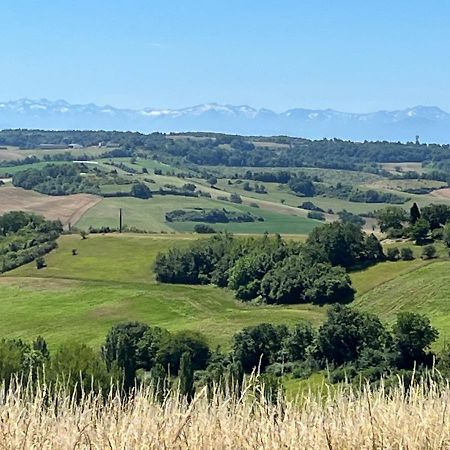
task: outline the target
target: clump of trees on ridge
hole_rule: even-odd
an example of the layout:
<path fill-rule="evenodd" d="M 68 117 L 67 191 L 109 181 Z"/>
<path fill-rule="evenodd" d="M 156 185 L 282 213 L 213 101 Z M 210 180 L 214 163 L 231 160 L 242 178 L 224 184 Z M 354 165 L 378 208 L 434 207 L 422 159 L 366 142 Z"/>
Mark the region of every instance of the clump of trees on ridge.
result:
<path fill-rule="evenodd" d="M 209 239 L 196 241 L 187 248 L 174 248 L 157 256 L 154 269 L 158 281 L 168 283 L 205 284 L 213 283 L 220 287 L 227 287 L 235 291 L 237 298 L 245 301 L 258 300 L 268 303 L 314 303 L 319 304 L 352 301 L 354 292 L 346 269 L 374 263 L 385 258 L 382 248 L 377 238 L 373 235 L 366 236 L 359 227 L 351 223 L 340 223 L 336 222 L 313 229 L 305 244 L 284 241 L 280 236 L 270 237 L 266 234 L 261 238 L 236 238 L 229 234 L 218 234 Z"/>

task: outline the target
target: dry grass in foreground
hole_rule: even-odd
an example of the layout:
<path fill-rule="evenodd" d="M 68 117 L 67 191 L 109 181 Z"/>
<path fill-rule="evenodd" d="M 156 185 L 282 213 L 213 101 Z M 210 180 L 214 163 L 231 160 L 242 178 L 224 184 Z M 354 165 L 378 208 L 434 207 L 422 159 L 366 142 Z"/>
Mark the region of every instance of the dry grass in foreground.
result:
<path fill-rule="evenodd" d="M 407 392 L 401 388 L 395 389 L 388 394 L 382 389 L 376 390 L 364 389 L 359 395 L 347 388 L 326 396 L 307 395 L 297 404 L 279 401 L 274 404 L 256 400 L 254 394 L 246 394 L 239 401 L 217 395 L 211 400 L 206 399 L 205 391 L 201 391 L 190 405 L 173 393 L 161 404 L 154 400 L 150 391 L 141 391 L 130 401 L 113 395 L 105 405 L 96 396 L 87 396 L 80 402 L 72 401 L 69 395 L 50 400 L 43 390 L 36 396 L 30 397 L 20 387 L 0 398 L 0 449 L 250 449 L 450 449 L 450 414 L 447 407 L 450 391 L 449 386 L 440 388 L 432 384 L 423 384 Z"/>

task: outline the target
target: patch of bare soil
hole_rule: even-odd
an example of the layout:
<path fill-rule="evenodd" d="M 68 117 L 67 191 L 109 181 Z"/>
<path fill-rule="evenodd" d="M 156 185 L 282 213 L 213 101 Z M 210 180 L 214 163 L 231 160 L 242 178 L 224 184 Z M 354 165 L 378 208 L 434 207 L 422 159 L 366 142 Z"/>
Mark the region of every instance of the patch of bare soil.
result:
<path fill-rule="evenodd" d="M 450 188 L 444 188 L 442 189 L 436 189 L 429 194 L 437 198 L 446 199 L 450 199 Z"/>
<path fill-rule="evenodd" d="M 0 187 L 0 214 L 12 211 L 19 211 L 32 212 L 41 215 L 50 220 L 59 220 L 65 225 L 76 223 L 89 209 L 101 201 L 101 197 L 88 194 L 78 194 L 63 196 L 50 196 L 38 193 L 34 191 L 8 186 Z"/>

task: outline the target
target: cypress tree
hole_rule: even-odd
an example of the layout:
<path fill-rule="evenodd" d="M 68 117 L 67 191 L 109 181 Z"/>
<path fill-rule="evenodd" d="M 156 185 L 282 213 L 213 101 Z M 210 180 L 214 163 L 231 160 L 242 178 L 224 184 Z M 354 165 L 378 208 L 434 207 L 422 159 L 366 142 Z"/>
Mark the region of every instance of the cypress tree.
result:
<path fill-rule="evenodd" d="M 417 221 L 417 220 L 421 218 L 421 214 L 417 204 L 415 201 L 410 209 L 410 222 L 413 226 Z"/>
<path fill-rule="evenodd" d="M 191 356 L 190 352 L 184 352 L 181 357 L 180 363 L 179 382 L 180 392 L 184 397 L 185 395 L 189 402 L 193 398 L 194 392 L 194 373 Z"/>
<path fill-rule="evenodd" d="M 165 395 L 167 391 L 167 375 L 164 368 L 161 364 L 156 364 L 150 371 L 150 378 L 152 382 L 155 395 L 156 399 L 161 402 L 164 400 Z"/>
<path fill-rule="evenodd" d="M 242 387 L 244 379 L 244 371 L 242 363 L 240 360 L 236 359 L 230 366 L 229 371 L 229 384 L 231 392 L 237 397 L 241 396 Z"/>

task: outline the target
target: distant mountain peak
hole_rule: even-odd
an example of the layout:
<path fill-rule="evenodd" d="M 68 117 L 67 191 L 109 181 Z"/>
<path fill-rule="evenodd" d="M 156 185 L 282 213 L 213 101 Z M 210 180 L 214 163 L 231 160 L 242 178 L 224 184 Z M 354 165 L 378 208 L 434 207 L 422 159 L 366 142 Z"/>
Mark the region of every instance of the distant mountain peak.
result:
<path fill-rule="evenodd" d="M 71 104 L 62 99 L 54 101 L 43 98 L 36 100 L 24 98 L 18 100 L 0 102 L 0 128 L 82 129 L 128 130 L 146 132 L 159 131 L 163 132 L 208 131 L 235 134 L 260 135 L 273 135 L 280 134 L 312 138 L 335 137 L 354 140 L 414 140 L 416 135 L 420 135 L 422 142 L 450 142 L 450 115 L 437 106 L 427 106 L 419 105 L 401 110 L 389 111 L 379 111 L 359 114 L 326 109 L 293 108 L 281 113 L 277 113 L 269 109 L 256 109 L 247 105 L 231 105 L 212 102 L 178 109 L 162 108 L 145 108 L 137 110 L 118 108 L 110 105 L 82 104 Z"/>

